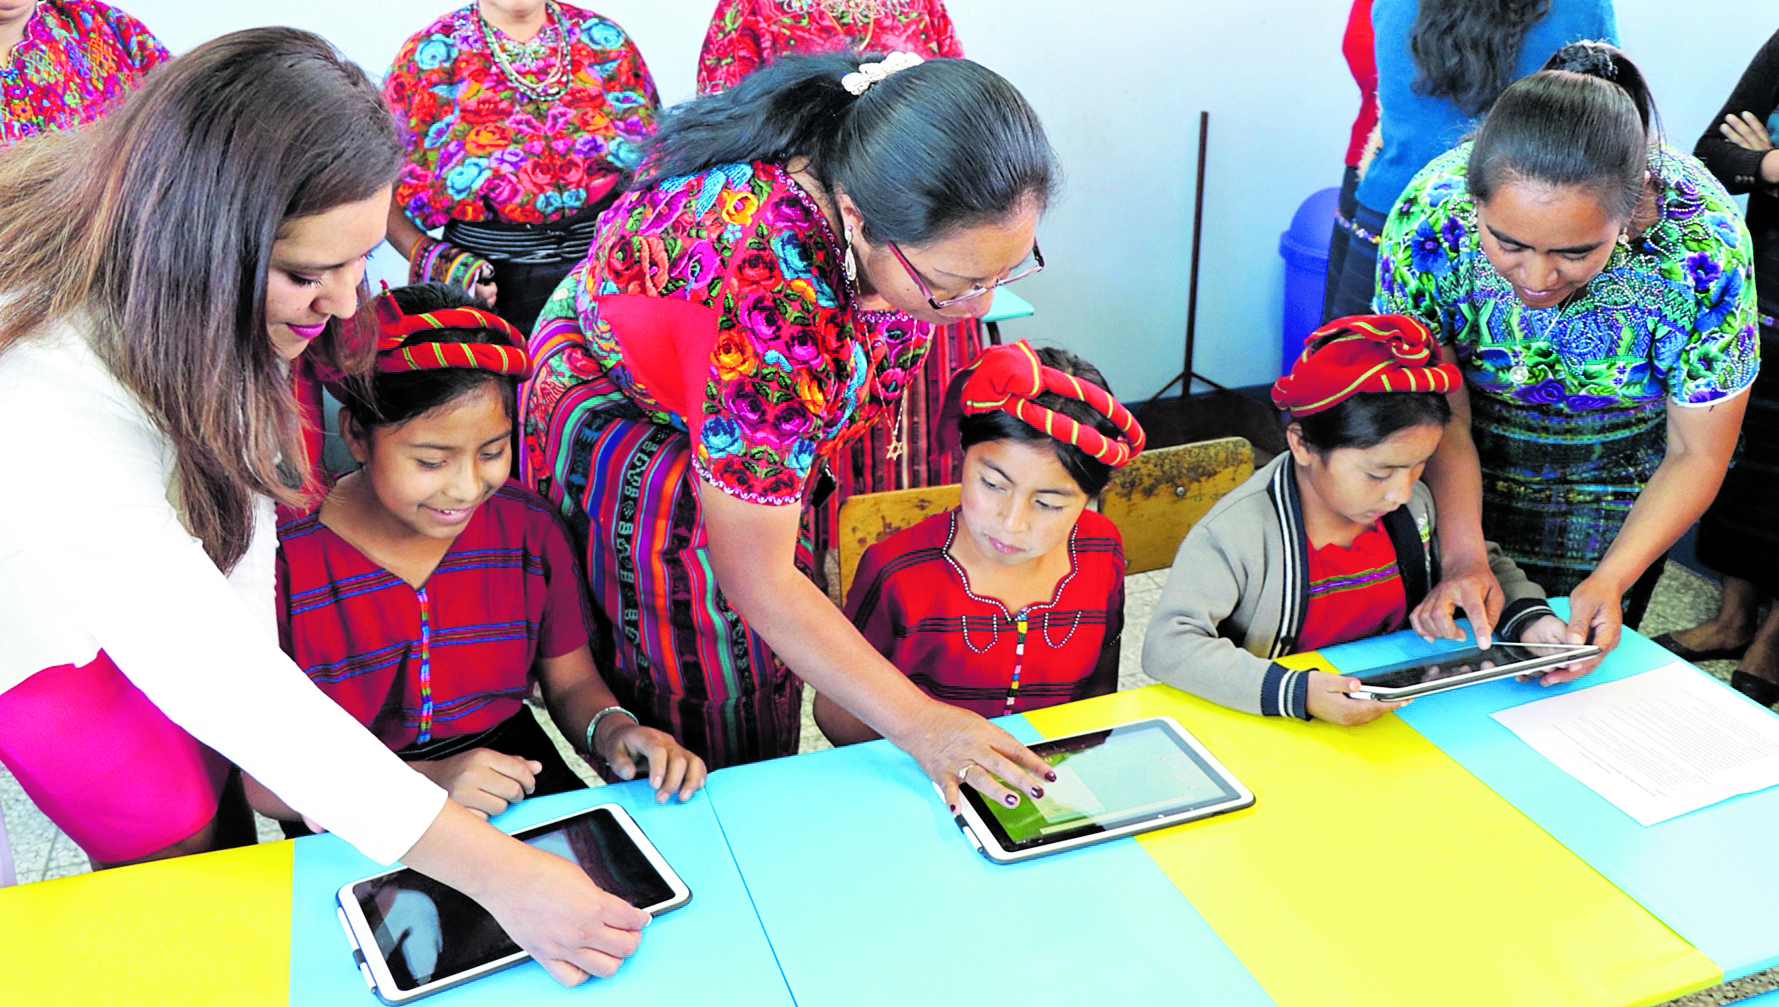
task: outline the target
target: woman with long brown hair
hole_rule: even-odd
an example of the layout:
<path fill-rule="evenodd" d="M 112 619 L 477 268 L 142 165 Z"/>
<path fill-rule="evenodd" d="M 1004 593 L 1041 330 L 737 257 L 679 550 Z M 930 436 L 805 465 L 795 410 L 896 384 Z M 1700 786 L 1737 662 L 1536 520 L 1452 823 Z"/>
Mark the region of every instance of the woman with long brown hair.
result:
<path fill-rule="evenodd" d="M 287 365 L 308 350 L 347 375 L 358 372 L 350 334 L 367 256 L 380 241 L 401 150 L 377 89 L 318 36 L 289 29 L 255 29 L 208 42 L 154 75 L 115 113 L 85 131 L 29 141 L 0 158 L 0 409 L 10 473 L 0 499 L 0 756 L 41 808 L 102 864 L 202 851 L 213 843 L 217 753 L 241 765 L 289 803 L 379 861 L 401 860 L 480 901 L 562 982 L 611 973 L 636 946 L 646 916 L 598 889 L 575 867 L 500 834 L 407 767 L 313 686 L 279 649 L 272 625 L 272 503 L 304 499 L 303 451 Z"/>

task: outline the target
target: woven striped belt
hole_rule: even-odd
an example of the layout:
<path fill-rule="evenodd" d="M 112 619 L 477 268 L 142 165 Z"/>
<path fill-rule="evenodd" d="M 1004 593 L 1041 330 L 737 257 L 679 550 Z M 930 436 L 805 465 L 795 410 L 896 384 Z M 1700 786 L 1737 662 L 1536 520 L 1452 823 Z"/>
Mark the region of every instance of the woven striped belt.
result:
<path fill-rule="evenodd" d="M 469 222 L 453 219 L 446 224 L 443 241 L 493 261 L 525 265 L 545 265 L 565 262 L 578 262 L 586 256 L 597 231 L 599 213 L 610 202 L 602 200 L 599 206 L 560 220 L 538 224 L 522 224 L 502 222 Z"/>

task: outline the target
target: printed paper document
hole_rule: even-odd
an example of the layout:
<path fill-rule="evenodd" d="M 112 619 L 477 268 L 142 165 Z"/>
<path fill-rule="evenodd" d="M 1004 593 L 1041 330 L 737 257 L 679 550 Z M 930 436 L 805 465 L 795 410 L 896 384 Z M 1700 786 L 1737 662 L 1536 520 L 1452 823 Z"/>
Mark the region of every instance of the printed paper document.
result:
<path fill-rule="evenodd" d="M 1736 796 L 1779 784 L 1779 719 L 1678 661 L 1649 672 L 1494 713 L 1493 717 L 1545 757 L 1646 827 Z"/>

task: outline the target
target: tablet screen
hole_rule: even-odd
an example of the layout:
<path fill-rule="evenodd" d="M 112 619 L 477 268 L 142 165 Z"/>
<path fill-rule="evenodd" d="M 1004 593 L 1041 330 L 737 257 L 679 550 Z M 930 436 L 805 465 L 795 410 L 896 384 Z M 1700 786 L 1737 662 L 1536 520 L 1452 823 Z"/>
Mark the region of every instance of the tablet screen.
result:
<path fill-rule="evenodd" d="M 409 868 L 359 883 L 352 889 L 379 948 L 399 989 L 407 990 L 482 966 L 520 951 L 488 912 L 462 893 Z M 672 900 L 673 888 L 652 865 L 608 809 L 596 808 L 582 815 L 515 834 L 526 843 L 579 864 L 601 888 L 643 909 Z"/>
<path fill-rule="evenodd" d="M 1487 650 L 1472 648 L 1359 673 L 1355 677 L 1371 687 L 1397 689 L 1552 657 L 1553 651 L 1510 644 L 1497 644 Z"/>
<path fill-rule="evenodd" d="M 1239 795 L 1223 776 L 1161 725 L 1145 722 L 1029 746 L 1056 769 L 1057 781 L 1045 785 L 1043 798 L 1022 800 L 1014 809 L 986 800 L 971 788 L 964 792 L 1005 850 L 1017 850 L 1231 801 Z"/>

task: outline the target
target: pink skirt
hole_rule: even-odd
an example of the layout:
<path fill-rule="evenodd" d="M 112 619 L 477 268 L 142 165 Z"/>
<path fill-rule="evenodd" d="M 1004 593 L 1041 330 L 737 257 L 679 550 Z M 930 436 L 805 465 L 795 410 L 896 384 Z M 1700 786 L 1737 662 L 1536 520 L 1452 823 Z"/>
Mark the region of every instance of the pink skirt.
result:
<path fill-rule="evenodd" d="M 62 665 L 41 671 L 0 695 L 0 759 L 15 776 L 37 807 L 97 862 L 120 862 L 146 856 L 194 835 L 214 817 L 229 764 L 166 717 L 102 652 L 85 666 Z"/>

